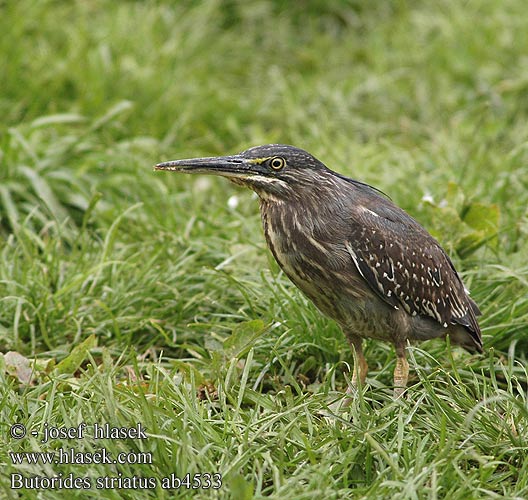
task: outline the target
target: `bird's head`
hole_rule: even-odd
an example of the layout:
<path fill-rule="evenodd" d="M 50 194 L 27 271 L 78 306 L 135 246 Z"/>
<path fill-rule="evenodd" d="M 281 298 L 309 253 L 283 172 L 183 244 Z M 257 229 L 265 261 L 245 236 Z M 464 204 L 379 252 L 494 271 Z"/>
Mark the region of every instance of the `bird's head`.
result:
<path fill-rule="evenodd" d="M 321 181 L 328 178 L 332 173 L 325 165 L 307 152 L 293 146 L 277 144 L 270 144 L 251 148 L 236 155 L 175 160 L 162 163 L 155 166 L 155 170 L 164 170 L 191 173 L 213 174 L 225 177 L 236 183 L 250 188 L 257 192 L 261 197 L 273 196 L 277 197 L 292 196 L 302 196 L 305 187 L 317 185 Z"/>

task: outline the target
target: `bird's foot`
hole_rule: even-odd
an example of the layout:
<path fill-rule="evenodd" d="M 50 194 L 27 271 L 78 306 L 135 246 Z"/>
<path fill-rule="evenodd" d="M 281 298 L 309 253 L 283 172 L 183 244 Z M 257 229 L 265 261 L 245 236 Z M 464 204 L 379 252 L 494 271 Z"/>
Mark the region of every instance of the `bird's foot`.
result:
<path fill-rule="evenodd" d="M 404 387 L 399 386 L 395 386 L 393 390 L 393 398 L 396 400 L 403 396 L 404 393 L 406 388 Z"/>

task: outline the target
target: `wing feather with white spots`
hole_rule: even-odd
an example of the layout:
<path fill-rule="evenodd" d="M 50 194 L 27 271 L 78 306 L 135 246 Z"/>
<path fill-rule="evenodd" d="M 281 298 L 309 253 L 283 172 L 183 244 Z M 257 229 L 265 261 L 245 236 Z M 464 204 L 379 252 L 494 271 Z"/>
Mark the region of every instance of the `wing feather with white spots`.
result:
<path fill-rule="evenodd" d="M 415 221 L 402 216 L 400 209 L 387 202 L 378 207 L 370 209 L 362 207 L 359 212 L 359 223 L 351 224 L 349 241 L 344 243 L 359 272 L 375 292 L 387 303 L 396 308 L 402 308 L 413 316 L 418 315 L 429 316 L 445 327 L 454 322 L 465 326 L 479 346 L 481 344 L 480 331 L 475 315 L 480 313 L 477 306 L 469 297 L 462 282 L 448 256 L 436 241 Z"/>

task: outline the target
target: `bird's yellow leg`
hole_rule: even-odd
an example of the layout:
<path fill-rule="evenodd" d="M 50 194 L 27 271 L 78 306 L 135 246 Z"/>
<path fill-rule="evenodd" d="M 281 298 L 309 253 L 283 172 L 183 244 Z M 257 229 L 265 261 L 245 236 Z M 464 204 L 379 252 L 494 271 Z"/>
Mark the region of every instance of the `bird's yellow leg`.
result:
<path fill-rule="evenodd" d="M 399 343 L 395 344 L 397 360 L 396 361 L 396 366 L 394 372 L 394 397 L 395 399 L 401 396 L 407 385 L 409 369 L 409 365 L 406 359 L 405 343 Z"/>
<path fill-rule="evenodd" d="M 362 344 L 362 340 L 361 338 L 349 333 L 345 329 L 346 336 L 351 346 L 353 352 L 354 362 L 352 374 L 352 385 L 348 387 L 346 392 L 347 396 L 341 403 L 334 407 L 334 410 L 348 407 L 354 400 L 357 394 L 358 382 L 359 379 L 359 388 L 364 385 L 368 369 L 368 365 L 363 353 Z"/>
<path fill-rule="evenodd" d="M 350 335 L 346 335 L 349 341 L 354 352 L 354 364 L 352 376 L 352 383 L 354 387 L 358 387 L 358 378 L 361 386 L 365 385 L 365 381 L 368 370 L 368 365 L 363 353 L 362 344 L 362 338 Z"/>

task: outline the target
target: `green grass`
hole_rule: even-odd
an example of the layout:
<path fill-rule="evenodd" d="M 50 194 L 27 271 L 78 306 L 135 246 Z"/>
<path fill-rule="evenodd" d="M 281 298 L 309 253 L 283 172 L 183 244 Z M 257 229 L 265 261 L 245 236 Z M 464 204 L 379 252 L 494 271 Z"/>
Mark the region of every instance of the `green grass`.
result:
<path fill-rule="evenodd" d="M 336 498 L 528 498 L 528 414 L 526 365 L 528 349 L 528 81 L 526 7 L 522 0 L 392 2 L 310 1 L 287 7 L 281 1 L 74 2 L 22 0 L 0 3 L 0 75 L 0 349 L 21 354 L 0 356 L 1 494 L 6 498 L 43 498 L 37 490 L 11 491 L 10 474 L 103 477 L 167 477 L 221 472 L 224 484 L 220 490 L 91 489 L 93 498 Z M 436 340 L 408 348 L 412 375 L 406 398 L 392 401 L 390 385 L 395 362 L 392 346 L 373 341 L 365 343 L 370 370 L 367 385 L 348 409 L 333 414 L 331 405 L 347 387 L 350 351 L 338 327 L 316 311 L 278 269 L 264 243 L 255 196 L 220 179 L 153 173 L 151 165 L 165 159 L 237 152 L 252 145 L 272 142 L 291 143 L 309 150 L 334 169 L 377 186 L 421 222 L 444 244 L 480 307 L 486 354 L 475 357 Z M 74 447 L 76 451 L 151 452 L 152 464 L 14 465 L 8 452 L 55 450 Z M 71 428 L 82 422 L 131 427 L 140 422 L 149 432 L 148 440 L 58 439 L 43 443 L 31 435 L 19 440 L 9 437 L 12 423 L 23 423 L 30 433 L 48 426 Z M 62 498 L 64 491 L 44 491 L 44 498 Z M 86 498 L 86 491 L 71 490 L 72 498 Z"/>

